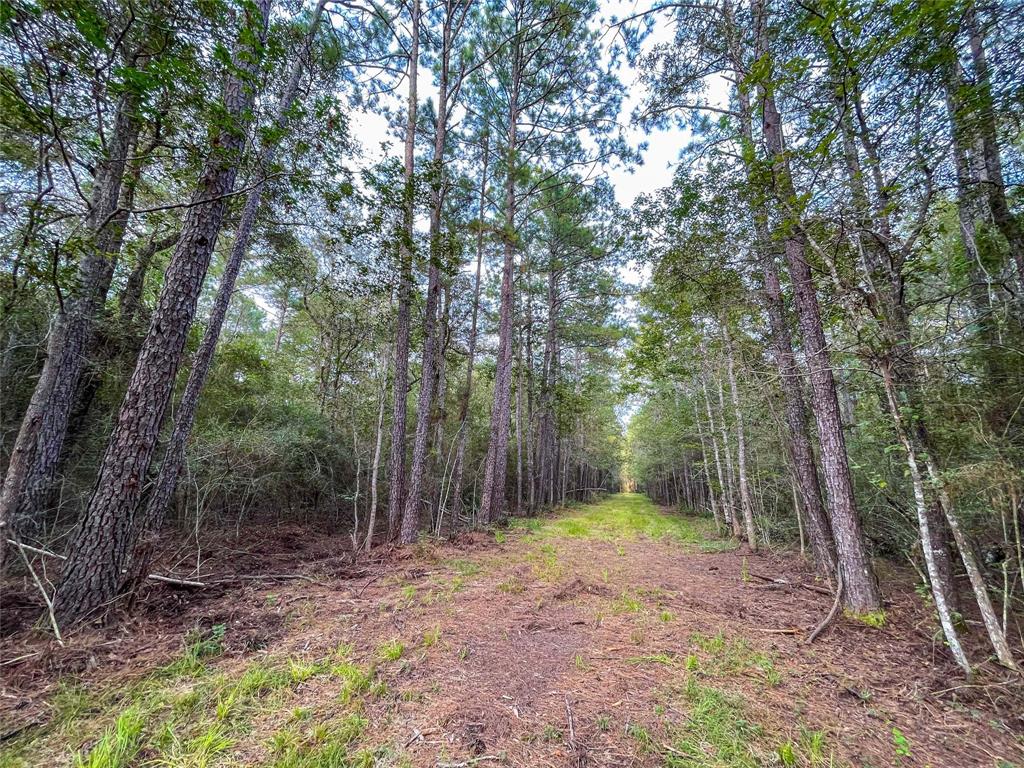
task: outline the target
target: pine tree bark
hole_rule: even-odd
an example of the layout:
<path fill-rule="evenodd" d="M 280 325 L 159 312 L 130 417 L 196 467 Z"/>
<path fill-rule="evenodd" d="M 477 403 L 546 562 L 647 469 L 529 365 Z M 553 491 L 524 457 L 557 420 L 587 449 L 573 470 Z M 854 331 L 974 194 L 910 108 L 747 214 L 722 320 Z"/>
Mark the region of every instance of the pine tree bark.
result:
<path fill-rule="evenodd" d="M 223 220 L 228 196 L 232 193 L 247 135 L 258 67 L 268 22 L 271 0 L 257 0 L 244 14 L 243 28 L 221 99 L 230 123 L 217 131 L 182 226 L 182 233 L 166 273 L 164 286 L 113 428 L 89 503 L 77 527 L 54 599 L 54 612 L 60 623 L 77 623 L 104 609 L 118 594 L 133 547 L 134 515 L 154 452 L 160 428 L 173 388 L 205 275 Z"/>
<path fill-rule="evenodd" d="M 195 354 L 189 376 L 177 410 L 174 426 L 165 450 L 164 457 L 143 513 L 137 517 L 136 539 L 141 538 L 135 582 L 129 588 L 136 586 L 149 570 L 148 554 L 152 551 L 150 538 L 158 534 L 176 487 L 179 474 L 184 462 L 188 440 L 195 422 L 201 393 L 209 374 L 221 332 L 249 246 L 265 187 L 265 177 L 256 181 L 250 188 L 241 214 L 234 241 L 211 311 L 202 341 Z M 305 67 L 303 57 L 307 55 L 318 28 L 327 0 L 319 0 L 312 17 L 306 38 L 290 69 L 289 77 L 276 109 L 270 135 L 280 135 L 287 123 L 287 115 L 295 101 Z M 259 155 L 257 169 L 268 169 L 277 157 L 277 143 L 265 145 Z"/>
<path fill-rule="evenodd" d="M 725 464 L 727 484 L 727 492 L 730 500 L 729 505 L 731 512 L 731 522 L 732 535 L 738 539 L 743 539 L 742 501 L 737 509 L 736 494 L 737 485 L 735 468 L 726 417 L 726 410 L 722 380 L 720 375 L 717 381 L 717 388 L 719 412 L 719 425 L 722 442 L 722 448 L 725 455 Z"/>
<path fill-rule="evenodd" d="M 980 107 L 974 117 L 979 133 L 983 166 L 985 170 L 985 189 L 993 221 L 1007 243 L 1009 254 L 1016 269 L 1019 295 L 1024 303 L 1024 229 L 1008 204 L 1002 168 L 1001 153 L 995 119 L 995 106 L 992 92 L 991 75 L 986 53 L 984 32 L 979 15 L 977 3 L 970 2 L 965 13 L 965 24 L 969 38 L 969 45 L 975 78 L 975 87 L 979 94 Z"/>
<path fill-rule="evenodd" d="M 496 521 L 505 513 L 505 484 L 507 469 L 512 369 L 512 324 L 514 249 L 513 245 L 506 235 L 502 274 L 499 320 L 499 340 L 495 380 L 495 395 L 492 410 L 489 445 L 483 487 L 479 519 L 484 524 Z M 506 214 L 506 225 L 514 217 L 514 204 L 509 202 Z"/>
<path fill-rule="evenodd" d="M 180 232 L 175 232 L 162 238 L 152 239 L 139 252 L 125 285 L 118 299 L 119 309 L 119 324 L 126 333 L 135 325 L 142 307 L 142 296 L 144 289 L 146 276 L 153 258 L 156 254 L 175 246 L 180 236 Z"/>
<path fill-rule="evenodd" d="M 775 194 L 787 222 L 784 238 L 784 251 L 791 278 L 803 344 L 811 381 L 813 407 L 817 423 L 824 475 L 829 499 L 832 530 L 843 580 L 846 607 L 857 613 L 867 613 L 881 609 L 881 599 L 863 536 L 855 502 L 836 390 L 814 282 L 807 256 L 806 236 L 802 229 L 798 214 L 792 209 L 797 199 L 785 150 L 781 120 L 776 106 L 770 72 L 758 85 L 763 111 L 762 131 L 772 165 Z M 752 6 L 757 37 L 757 54 L 760 59 L 768 55 L 766 19 L 761 0 L 753 0 Z"/>
<path fill-rule="evenodd" d="M 413 232 L 415 197 L 414 181 L 415 159 L 415 139 L 418 101 L 417 90 L 420 26 L 420 1 L 412 0 L 410 52 L 408 66 L 409 85 L 404 156 L 404 200 L 403 223 L 399 246 L 399 278 L 395 344 L 391 444 L 389 464 L 389 483 L 388 530 L 390 539 L 400 536 L 405 499 L 407 402 L 409 387 L 410 319 L 413 282 Z"/>
<path fill-rule="evenodd" d="M 754 196 L 751 206 L 755 237 L 755 252 L 765 282 L 764 302 L 769 321 L 769 337 L 772 354 L 779 372 L 787 431 L 785 440 L 790 457 L 795 487 L 799 490 L 818 573 L 832 579 L 836 571 L 834 540 L 822 500 L 818 472 L 808 430 L 801 375 L 795 359 L 791 332 L 786 318 L 781 286 L 768 221 L 767 200 L 759 194 L 761 185 L 754 172 L 752 162 L 756 146 L 753 128 L 753 111 L 748 90 L 740 87 L 737 91 L 740 113 L 740 127 L 751 158 L 745 161 L 747 180 Z M 730 38 L 730 55 L 735 76 L 741 80 L 745 69 L 737 27 L 731 24 L 737 34 Z M 727 23 L 732 21 L 731 10 L 727 15 Z"/>
<path fill-rule="evenodd" d="M 386 393 L 387 371 L 385 370 L 382 379 L 378 407 L 374 453 L 371 467 L 370 482 L 370 505 L 368 513 L 368 526 L 364 548 L 366 552 L 371 551 L 376 524 L 376 517 L 378 505 L 379 473 L 381 460 L 384 425 L 385 407 L 387 398 Z"/>
<path fill-rule="evenodd" d="M 725 528 L 731 531 L 733 527 L 734 511 L 732 507 L 731 495 L 729 495 L 719 450 L 718 441 L 715 432 L 715 422 L 705 377 L 700 376 L 711 442 L 715 464 Z"/>
<path fill-rule="evenodd" d="M 516 189 L 519 105 L 521 78 L 521 44 L 517 39 L 513 50 L 512 74 L 509 90 L 509 104 L 505 190 L 505 202 L 503 260 L 501 287 L 494 399 L 492 408 L 489 445 L 486 462 L 479 518 L 485 524 L 498 520 L 505 512 L 505 482 L 507 469 L 512 371 L 512 347 L 514 296 L 515 217 L 517 212 Z"/>
<path fill-rule="evenodd" d="M 701 447 L 702 464 L 707 484 L 708 495 L 708 500 L 717 531 L 720 533 L 723 529 L 723 522 L 714 490 L 709 468 L 709 459 L 707 447 L 707 442 L 701 420 L 699 407 L 695 406 L 694 415 L 694 419 L 698 430 L 698 434 Z"/>
<path fill-rule="evenodd" d="M 55 318 L 47 345 L 47 355 L 14 444 L 0 494 L 0 572 L 2 568 L 7 537 L 17 536 L 17 528 L 33 527 L 42 510 L 38 506 L 52 482 L 59 464 L 72 408 L 94 335 L 97 321 L 106 299 L 127 221 L 128 211 L 119 209 L 125 171 L 139 133 L 137 97 L 129 93 L 119 98 L 105 155 L 97 170 L 86 226 L 90 240 L 79 262 L 74 286 Z"/>
<path fill-rule="evenodd" d="M 442 241 L 441 224 L 445 192 L 444 168 L 449 104 L 449 62 L 452 45 L 452 4 L 449 0 L 446 9 L 439 63 L 439 90 L 433 153 L 433 178 L 431 188 L 432 202 L 429 229 L 429 251 L 428 282 L 423 330 L 424 334 L 420 386 L 417 402 L 417 415 L 408 493 L 404 506 L 400 538 L 403 544 L 413 543 L 418 536 L 425 470 L 427 463 L 435 390 L 437 383 L 437 319 L 441 282 L 440 264 L 443 257 L 444 245 Z"/>

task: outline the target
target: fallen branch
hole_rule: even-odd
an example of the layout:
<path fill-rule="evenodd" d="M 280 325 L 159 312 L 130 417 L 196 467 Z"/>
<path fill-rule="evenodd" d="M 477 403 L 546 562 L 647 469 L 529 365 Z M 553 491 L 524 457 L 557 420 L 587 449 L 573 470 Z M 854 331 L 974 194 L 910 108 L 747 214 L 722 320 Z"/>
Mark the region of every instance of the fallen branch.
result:
<path fill-rule="evenodd" d="M 194 587 L 204 587 L 209 586 L 205 582 L 182 579 L 155 574 L 148 574 L 147 579 L 181 586 Z"/>
<path fill-rule="evenodd" d="M 0 663 L 0 667 L 6 666 L 17 663 L 17 662 L 33 658 L 41 654 L 40 650 L 18 656 L 14 658 L 5 660 Z"/>
<path fill-rule="evenodd" d="M 229 583 L 233 581 L 248 580 L 260 581 L 263 580 L 304 580 L 310 583 L 317 584 L 317 580 L 309 576 L 301 574 L 259 574 L 257 575 L 238 575 L 228 576 L 209 582 L 211 584 L 216 584 Z"/>
<path fill-rule="evenodd" d="M 24 551 L 26 550 L 38 554 L 62 560 L 66 560 L 66 556 L 61 555 L 44 549 L 36 548 L 13 539 L 9 538 L 5 541 L 11 545 L 15 546 Z"/>
<path fill-rule="evenodd" d="M 841 568 L 837 563 L 837 587 L 835 593 L 835 598 L 830 611 L 823 621 L 811 632 L 806 641 L 807 645 L 813 643 L 818 636 L 832 623 L 838 614 L 844 587 Z"/>
<path fill-rule="evenodd" d="M 20 548 L 20 542 L 12 540 L 7 540 L 16 546 L 19 546 L 19 552 L 29 572 L 45 603 L 49 620 L 58 644 L 64 648 L 64 643 L 59 629 L 54 610 L 52 601 L 44 586 L 32 566 L 24 550 Z"/>
<path fill-rule="evenodd" d="M 355 597 L 359 599 L 369 586 L 378 580 L 384 575 L 384 571 L 377 574 L 364 583 L 356 593 Z"/>
<path fill-rule="evenodd" d="M 826 595 L 832 596 L 832 592 L 826 588 L 817 585 L 798 582 L 792 582 L 788 580 L 759 574 L 751 571 L 749 575 L 760 580 L 771 583 L 781 585 L 795 586 Z"/>
<path fill-rule="evenodd" d="M 19 548 L 26 563 L 28 566 L 28 561 L 24 553 L 27 551 L 44 556 L 64 561 L 68 558 L 63 555 L 47 550 L 31 546 L 17 541 L 13 539 L 7 539 L 6 542 Z M 205 582 L 182 579 L 174 577 L 157 574 L 148 574 L 147 579 L 164 583 L 190 587 L 205 587 L 209 585 Z M 32 570 L 30 564 L 29 566 L 30 573 Z"/>

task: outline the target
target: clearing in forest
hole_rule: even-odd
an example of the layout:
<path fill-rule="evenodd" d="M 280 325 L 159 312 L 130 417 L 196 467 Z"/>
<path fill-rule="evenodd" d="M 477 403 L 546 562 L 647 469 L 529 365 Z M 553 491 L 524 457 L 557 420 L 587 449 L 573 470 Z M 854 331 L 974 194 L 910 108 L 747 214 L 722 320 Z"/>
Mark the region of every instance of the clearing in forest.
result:
<path fill-rule="evenodd" d="M 709 520 L 660 511 L 642 495 L 624 494 L 541 519 L 515 519 L 508 529 L 474 533 L 451 545 L 426 544 L 356 571 L 344 571 L 340 557 L 311 556 L 303 578 L 280 583 L 254 581 L 242 590 L 190 599 L 161 618 L 141 619 L 130 635 L 79 638 L 62 651 L 5 647 L 3 714 L 1 766 L 268 766 L 298 768 L 357 766 L 860 766 L 1023 766 L 1020 714 L 1004 689 L 995 696 L 963 683 L 932 645 L 930 614 L 911 590 L 887 594 L 887 625 L 877 629 L 843 619 L 811 646 L 804 637 L 830 608 L 831 599 L 795 557 L 744 553 L 717 537 Z M 88 659 L 80 673 L 58 676 L 70 658 Z M 318 541 L 322 553 L 337 552 L 341 536 Z M 19 649 L 36 655 L 17 662 Z"/>

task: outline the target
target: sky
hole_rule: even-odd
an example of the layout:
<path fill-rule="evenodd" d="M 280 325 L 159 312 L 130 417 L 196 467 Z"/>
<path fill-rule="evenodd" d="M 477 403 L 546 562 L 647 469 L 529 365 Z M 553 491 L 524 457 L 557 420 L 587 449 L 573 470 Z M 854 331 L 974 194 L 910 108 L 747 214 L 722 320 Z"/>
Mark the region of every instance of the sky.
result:
<path fill-rule="evenodd" d="M 642 99 L 643 93 L 637 74 L 627 63 L 623 63 L 619 71 L 619 76 L 626 88 L 627 93 L 619 119 L 626 131 L 630 143 L 635 146 L 646 141 L 649 147 L 643 152 L 643 164 L 630 168 L 614 165 L 606 166 L 604 172 L 613 185 L 618 203 L 628 208 L 641 193 L 671 184 L 674 163 L 678 161 L 679 153 L 688 141 L 688 133 L 675 127 L 648 133 L 629 125 L 630 114 Z M 358 111 L 350 116 L 350 127 L 353 135 L 364 147 L 363 161 L 367 167 L 381 159 L 386 154 L 395 157 L 402 157 L 401 140 L 389 128 L 387 119 L 379 112 Z M 600 15 L 606 20 L 613 18 L 625 18 L 651 6 L 649 2 L 640 3 L 636 0 L 606 0 L 601 5 Z M 417 84 L 420 100 L 436 97 L 436 88 L 431 70 L 421 66 Z M 644 43 L 644 49 L 671 39 L 671 24 L 657 24 L 655 30 Z M 609 47 L 614 39 L 614 31 L 607 29 L 603 37 L 604 46 Z"/>
<path fill-rule="evenodd" d="M 607 165 L 601 170 L 611 183 L 619 204 L 628 209 L 639 195 L 671 184 L 675 166 L 679 161 L 680 152 L 690 140 L 689 132 L 675 126 L 648 132 L 630 124 L 630 116 L 643 99 L 645 92 L 637 72 L 623 60 L 618 70 L 618 75 L 626 90 L 619 119 L 630 144 L 635 147 L 645 144 L 640 164 L 625 166 L 618 162 Z M 397 158 L 403 155 L 402 139 L 390 128 L 386 117 L 379 112 L 360 111 L 350 115 L 350 129 L 363 148 L 361 163 L 366 168 L 388 155 Z M 606 50 L 606 62 L 611 58 L 610 48 L 615 43 L 616 33 L 610 20 L 627 18 L 652 6 L 655 0 L 602 0 L 599 15 L 603 21 L 602 43 Z M 649 266 L 630 262 L 619 269 L 620 278 L 628 285 L 637 288 L 645 284 L 650 276 Z M 672 40 L 673 26 L 663 17 L 643 43 L 642 50 L 647 51 L 657 44 Z M 420 101 L 436 97 L 437 91 L 431 70 L 421 65 L 417 85 Z M 401 112 L 405 88 L 401 88 L 395 95 L 397 111 Z M 627 298 L 623 311 L 628 317 L 634 308 L 632 300 Z M 417 223 L 425 228 L 426 220 Z"/>

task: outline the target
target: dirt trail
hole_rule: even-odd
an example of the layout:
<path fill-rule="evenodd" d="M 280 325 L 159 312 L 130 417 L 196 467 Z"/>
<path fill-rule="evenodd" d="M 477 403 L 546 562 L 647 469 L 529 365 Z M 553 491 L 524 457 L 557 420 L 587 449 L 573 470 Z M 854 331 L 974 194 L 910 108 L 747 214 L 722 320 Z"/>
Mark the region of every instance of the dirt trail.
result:
<path fill-rule="evenodd" d="M 454 545 L 421 547 L 414 555 L 355 581 L 324 578 L 268 586 L 260 584 L 187 613 L 187 620 L 204 627 L 219 625 L 208 660 L 200 652 L 195 670 L 121 679 L 109 668 L 94 685 L 107 696 L 69 731 L 52 724 L 18 735 L 4 765 L 57 765 L 79 748 L 84 756 L 127 702 L 154 679 L 167 680 L 145 695 L 164 703 L 148 708 L 126 765 L 421 766 L 875 766 L 1024 766 L 1020 693 L 1005 685 L 965 685 L 931 642 L 928 613 L 911 591 L 887 594 L 887 622 L 879 629 L 843 619 L 812 646 L 805 643 L 806 632 L 828 611 L 832 598 L 813 588 L 811 576 L 795 558 L 725 551 L 706 521 L 658 512 L 643 496 L 621 495 L 571 513 L 492 534 L 477 533 Z M 212 728 L 226 741 L 205 763 L 194 759 L 199 739 Z M 243 684 L 283 660 L 289 660 L 276 687 Z M 185 719 L 178 716 L 183 697 L 196 710 Z"/>

